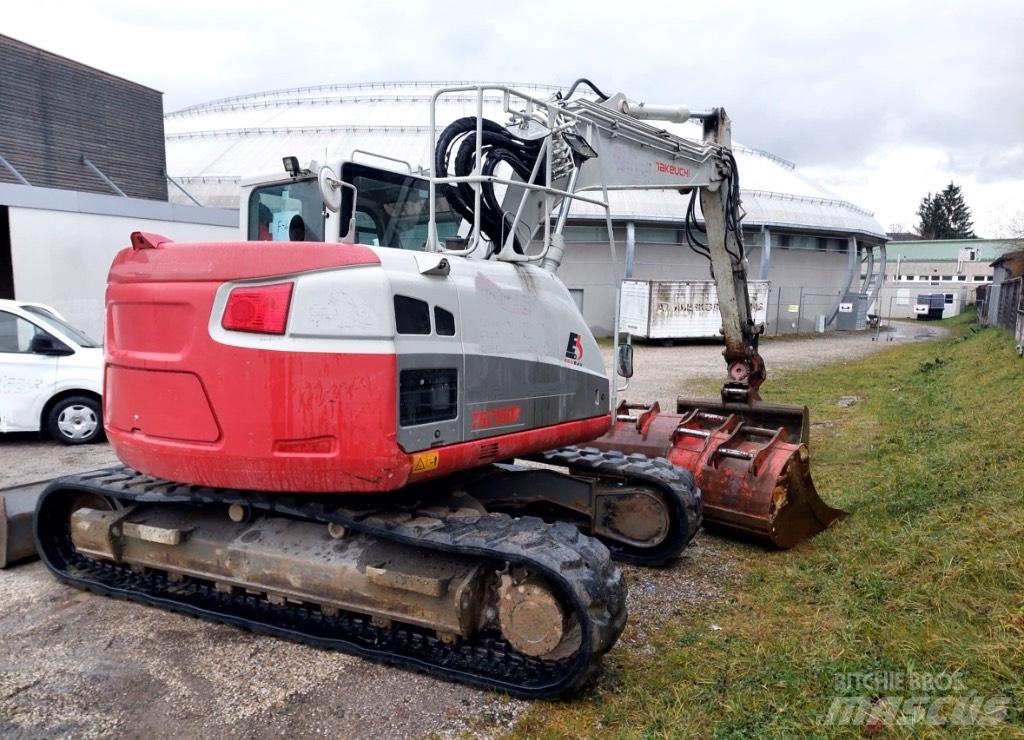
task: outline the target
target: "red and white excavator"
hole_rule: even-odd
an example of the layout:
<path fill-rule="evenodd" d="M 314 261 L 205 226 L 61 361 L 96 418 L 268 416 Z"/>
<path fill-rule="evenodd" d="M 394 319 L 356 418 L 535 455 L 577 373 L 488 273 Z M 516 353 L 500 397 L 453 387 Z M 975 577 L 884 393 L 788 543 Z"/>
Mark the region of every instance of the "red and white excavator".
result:
<path fill-rule="evenodd" d="M 36 515 L 36 548 L 53 573 L 73 585 L 529 697 L 560 695 L 581 684 L 617 639 L 625 622 L 625 588 L 614 560 L 656 565 L 678 556 L 706 518 L 785 546 L 827 525 L 838 513 L 821 503 L 810 481 L 805 449 L 806 409 L 759 405 L 757 391 L 765 376 L 746 292 L 737 171 L 723 109 L 693 115 L 681 106 L 642 106 L 619 95 L 569 93 L 544 100 L 504 86 L 452 87 L 434 94 L 499 92 L 507 120 L 502 126 L 479 115 L 452 122 L 439 132 L 431 109 L 435 162 L 429 177 L 352 163 L 304 167 L 286 157 L 287 176 L 247 183 L 240 206 L 247 242 L 179 243 L 138 232 L 111 266 L 107 295 L 105 427 L 122 466 L 59 479 L 41 495 Z M 666 188 L 691 195 L 686 227 L 693 248 L 710 257 L 722 308 L 728 375 L 721 401 L 663 415 L 656 406 L 618 405 L 595 339 L 556 272 L 566 245 L 561 237 L 572 202 L 582 199 L 608 209 L 608 189 Z M 675 136 L 644 122 L 702 120 L 703 141 Z M 618 349 L 619 374 L 631 376 L 631 349 Z M 704 235 L 693 217 L 699 196 Z"/>

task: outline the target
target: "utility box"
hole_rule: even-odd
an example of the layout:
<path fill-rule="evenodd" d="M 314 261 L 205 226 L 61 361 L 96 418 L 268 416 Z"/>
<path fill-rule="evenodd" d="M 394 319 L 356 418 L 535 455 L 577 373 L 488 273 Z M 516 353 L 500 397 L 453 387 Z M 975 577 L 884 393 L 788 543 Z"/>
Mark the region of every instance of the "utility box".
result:
<path fill-rule="evenodd" d="M 710 280 L 666 281 L 622 280 L 621 288 L 619 329 L 636 337 L 654 339 L 709 338 L 719 337 L 722 325 L 715 282 Z M 748 289 L 754 322 L 763 324 L 766 320 L 770 281 L 748 281 Z"/>
<path fill-rule="evenodd" d="M 840 331 L 852 331 L 865 329 L 867 324 L 867 318 L 868 298 L 867 294 L 855 293 L 846 293 L 840 302 L 836 316 L 836 329 Z"/>

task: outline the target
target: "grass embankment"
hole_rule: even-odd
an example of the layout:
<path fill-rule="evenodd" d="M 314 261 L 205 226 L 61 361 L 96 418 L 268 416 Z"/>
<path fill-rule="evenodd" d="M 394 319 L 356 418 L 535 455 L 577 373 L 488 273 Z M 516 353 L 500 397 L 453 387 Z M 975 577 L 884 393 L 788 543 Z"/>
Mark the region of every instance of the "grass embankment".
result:
<path fill-rule="evenodd" d="M 875 693 L 892 697 L 962 693 L 1012 698 L 1006 721 L 978 732 L 1021 735 L 1024 719 L 1024 362 L 1016 358 L 1010 336 L 992 328 L 975 332 L 965 316 L 945 323 L 953 332 L 949 339 L 897 347 L 847 364 L 771 378 L 770 400 L 808 403 L 812 413 L 812 461 L 814 477 L 824 499 L 851 512 L 849 519 L 789 553 L 768 552 L 733 542 L 721 545 L 726 557 L 735 557 L 740 576 L 732 601 L 709 610 L 689 612 L 655 637 L 653 654 L 618 649 L 595 689 L 571 702 L 534 705 L 516 732 L 521 735 L 722 736 L 941 732 L 942 728 L 915 726 L 834 726 L 825 721 L 833 696 L 865 695 L 864 687 L 845 687 L 843 677 L 923 674 L 959 674 L 953 691 L 916 691 L 890 683 Z M 861 399 L 849 409 L 836 406 L 843 394 Z"/>

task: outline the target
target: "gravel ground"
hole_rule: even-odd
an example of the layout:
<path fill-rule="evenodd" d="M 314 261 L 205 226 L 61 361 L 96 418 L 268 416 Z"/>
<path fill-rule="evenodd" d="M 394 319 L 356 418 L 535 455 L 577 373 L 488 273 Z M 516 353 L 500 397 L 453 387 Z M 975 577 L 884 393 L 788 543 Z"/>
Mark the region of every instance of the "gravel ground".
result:
<path fill-rule="evenodd" d="M 336 736 L 353 737 L 493 736 L 512 726 L 526 703 L 407 672 L 137 605 L 86 594 L 58 584 L 38 561 L 0 572 L 0 732 L 5 737 L 201 736 L 206 737 Z M 630 622 L 621 640 L 606 659 L 613 662 L 622 650 L 648 651 L 647 635 L 678 615 L 728 598 L 735 581 L 735 566 L 722 542 L 702 533 L 677 563 L 660 570 L 625 567 Z M 677 393 L 696 393 L 707 379 L 722 375 L 721 346 L 694 344 L 674 347 L 638 346 L 629 399 L 658 399 L 664 408 L 673 410 Z M 107 444 L 68 448 L 26 434 L 0 438 L 0 488 L 115 463 L 116 459 Z M 771 371 L 844 361 L 887 347 L 890 336 L 896 343 L 938 337 L 939 330 L 907 324 L 873 342 L 867 334 L 798 339 L 776 339 L 764 342 L 762 350 Z"/>
<path fill-rule="evenodd" d="M 683 394 L 703 395 L 708 380 L 718 380 L 724 378 L 725 368 L 721 344 L 708 341 L 693 341 L 671 347 L 637 343 L 634 358 L 634 375 L 626 391 L 619 395 L 633 401 L 659 401 L 664 411 L 675 411 L 677 396 Z M 766 398 L 771 399 L 771 379 L 774 372 L 850 361 L 897 344 L 936 338 L 947 333 L 944 328 L 907 322 L 893 322 L 891 330 L 881 332 L 875 341 L 873 332 L 837 333 L 817 337 L 767 338 L 761 342 L 760 349 L 768 370 L 768 379 L 764 387 Z M 612 348 L 605 348 L 606 363 L 612 363 Z M 837 388 L 837 397 L 843 392 Z"/>

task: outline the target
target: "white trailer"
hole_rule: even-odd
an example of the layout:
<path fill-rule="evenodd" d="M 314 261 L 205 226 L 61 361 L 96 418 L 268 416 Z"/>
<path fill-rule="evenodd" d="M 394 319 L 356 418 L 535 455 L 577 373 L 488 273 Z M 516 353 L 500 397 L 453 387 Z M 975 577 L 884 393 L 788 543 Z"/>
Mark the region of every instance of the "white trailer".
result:
<path fill-rule="evenodd" d="M 620 315 L 619 331 L 630 333 L 633 337 L 655 339 L 708 338 L 719 337 L 722 323 L 715 281 L 709 280 L 666 281 L 623 280 L 621 284 Z M 770 281 L 749 281 L 748 285 L 753 321 L 763 324 L 766 320 Z"/>

